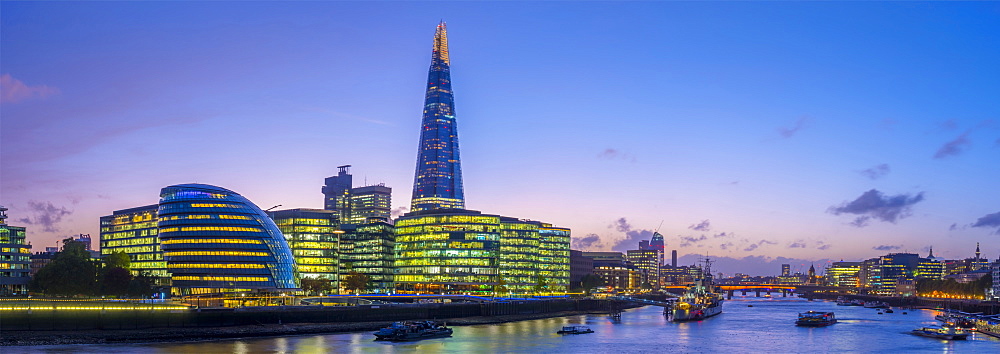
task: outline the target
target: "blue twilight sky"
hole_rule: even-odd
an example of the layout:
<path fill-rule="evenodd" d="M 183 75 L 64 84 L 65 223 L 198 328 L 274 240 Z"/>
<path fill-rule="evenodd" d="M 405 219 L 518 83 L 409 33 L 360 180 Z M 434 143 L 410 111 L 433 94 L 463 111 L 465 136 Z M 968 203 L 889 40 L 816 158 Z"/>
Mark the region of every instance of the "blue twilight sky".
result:
<path fill-rule="evenodd" d="M 10 224 L 27 226 L 36 251 L 74 233 L 99 233 L 98 218 L 119 209 L 156 203 L 160 187 L 183 183 L 208 183 L 232 189 L 263 207 L 322 208 L 322 179 L 351 163 L 357 184 L 383 182 L 394 189 L 394 208 L 409 206 L 423 96 L 435 25 L 444 18 L 448 25 L 467 203 L 470 209 L 550 222 L 573 229 L 575 249 L 604 250 L 634 248 L 660 224 L 669 250 L 733 259 L 729 272 L 760 266 L 760 273 L 778 273 L 773 263 L 856 260 L 902 250 L 955 258 L 971 257 L 977 241 L 990 259 L 1000 255 L 1000 2 L 709 2 L 5 2 L 0 3 L 0 74 L 2 78 L 0 204 L 9 207 Z"/>

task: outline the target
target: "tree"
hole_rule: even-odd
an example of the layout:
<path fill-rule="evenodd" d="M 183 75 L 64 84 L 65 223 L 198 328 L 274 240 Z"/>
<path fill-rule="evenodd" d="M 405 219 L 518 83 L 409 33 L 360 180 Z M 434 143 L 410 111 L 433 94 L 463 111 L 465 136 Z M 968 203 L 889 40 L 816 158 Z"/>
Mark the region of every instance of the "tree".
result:
<path fill-rule="evenodd" d="M 100 282 L 101 293 L 105 295 L 122 296 L 127 294 L 133 277 L 130 271 L 121 267 L 105 268 L 102 275 Z"/>
<path fill-rule="evenodd" d="M 539 274 L 536 278 L 536 283 L 533 288 L 536 293 L 539 293 L 545 291 L 548 287 L 548 280 L 543 276 Z"/>
<path fill-rule="evenodd" d="M 370 281 L 370 277 L 364 274 L 359 273 L 352 270 L 342 281 L 343 287 L 356 293 L 364 292 L 368 287 L 368 282 Z"/>
<path fill-rule="evenodd" d="M 154 282 L 153 278 L 147 272 L 140 272 L 137 276 L 133 277 L 129 283 L 126 292 L 128 296 L 135 298 L 145 298 L 151 296 L 154 292 L 153 286 Z"/>
<path fill-rule="evenodd" d="M 321 295 L 324 293 L 332 292 L 333 288 L 332 281 L 328 279 L 324 278 L 319 278 L 305 277 L 301 279 L 301 284 L 303 289 L 307 294 L 314 295 Z"/>
<path fill-rule="evenodd" d="M 589 293 L 593 289 L 605 285 L 604 279 L 594 274 L 590 273 L 583 276 L 581 280 L 581 284 L 585 292 Z"/>
<path fill-rule="evenodd" d="M 117 251 L 103 257 L 106 269 L 118 268 L 122 268 L 130 271 L 130 263 L 131 261 L 129 257 L 125 252 Z"/>
<path fill-rule="evenodd" d="M 32 291 L 40 292 L 51 295 L 63 296 L 90 295 L 94 294 L 97 289 L 97 266 L 90 258 L 90 253 L 86 249 L 84 244 L 71 238 L 63 239 L 63 250 L 57 253 L 51 262 L 39 270 L 29 285 Z"/>
<path fill-rule="evenodd" d="M 501 276 L 498 281 L 493 290 L 494 290 L 494 296 L 507 293 L 507 283 L 505 279 Z"/>

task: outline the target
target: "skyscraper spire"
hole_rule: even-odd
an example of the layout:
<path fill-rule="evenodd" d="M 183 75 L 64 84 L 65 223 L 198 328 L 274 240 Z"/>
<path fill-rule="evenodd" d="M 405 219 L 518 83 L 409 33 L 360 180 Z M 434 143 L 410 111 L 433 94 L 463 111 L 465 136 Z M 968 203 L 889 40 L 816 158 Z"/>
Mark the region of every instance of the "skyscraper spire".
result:
<path fill-rule="evenodd" d="M 929 252 L 928 259 L 933 259 L 934 257 L 933 252 L 933 248 L 931 245 L 929 248 Z"/>
<path fill-rule="evenodd" d="M 980 249 L 980 244 L 981 243 L 977 242 L 976 252 L 975 253 L 976 257 L 975 257 L 977 260 L 980 259 L 981 254 Z"/>
<path fill-rule="evenodd" d="M 414 186 L 411 203 L 411 211 L 439 209 L 465 209 L 457 129 L 454 108 L 454 99 L 450 79 L 450 60 L 446 25 L 443 20 L 436 29 L 424 107 Z"/>

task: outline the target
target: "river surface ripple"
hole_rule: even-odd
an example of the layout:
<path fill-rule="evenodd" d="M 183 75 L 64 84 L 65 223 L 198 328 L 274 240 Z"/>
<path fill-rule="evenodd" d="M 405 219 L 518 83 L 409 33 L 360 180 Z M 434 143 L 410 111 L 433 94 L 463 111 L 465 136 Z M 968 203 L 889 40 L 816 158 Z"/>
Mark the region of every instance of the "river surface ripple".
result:
<path fill-rule="evenodd" d="M 948 352 L 961 353 L 1000 353 L 1000 339 L 976 333 L 964 341 L 946 341 L 910 335 L 909 331 L 920 326 L 939 324 L 934 319 L 935 311 L 925 310 L 897 310 L 891 314 L 878 314 L 877 310 L 858 307 L 836 306 L 834 302 L 808 301 L 798 298 L 769 298 L 737 297 L 725 303 L 722 315 L 698 322 L 674 323 L 665 320 L 661 308 L 649 306 L 626 311 L 618 321 L 604 315 L 585 315 L 515 322 L 493 325 L 455 326 L 453 337 L 406 343 L 374 342 L 371 332 L 255 338 L 195 342 L 98 345 L 64 345 L 2 348 L 5 353 L 338 353 L 383 353 L 406 352 L 435 353 L 693 353 L 916 353 Z M 829 327 L 805 328 L 793 326 L 797 313 L 810 310 L 835 312 L 839 322 Z M 579 335 L 557 335 L 561 325 L 588 324 L 596 333 Z"/>

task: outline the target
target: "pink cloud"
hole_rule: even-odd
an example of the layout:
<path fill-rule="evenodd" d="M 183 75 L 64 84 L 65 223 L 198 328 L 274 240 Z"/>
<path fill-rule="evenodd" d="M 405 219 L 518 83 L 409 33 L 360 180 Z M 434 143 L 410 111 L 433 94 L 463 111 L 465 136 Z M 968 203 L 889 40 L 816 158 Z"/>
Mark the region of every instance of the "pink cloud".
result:
<path fill-rule="evenodd" d="M 0 103 L 15 103 L 34 98 L 43 98 L 55 94 L 60 91 L 56 88 L 43 85 L 29 86 L 19 80 L 14 78 L 9 74 L 3 74 L 0 78 Z"/>

